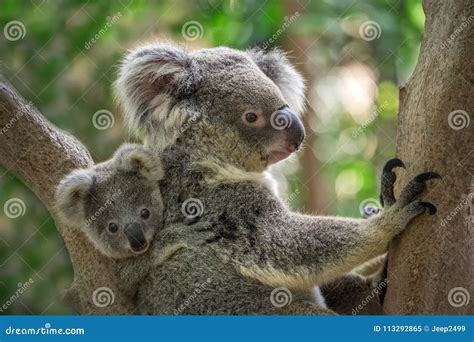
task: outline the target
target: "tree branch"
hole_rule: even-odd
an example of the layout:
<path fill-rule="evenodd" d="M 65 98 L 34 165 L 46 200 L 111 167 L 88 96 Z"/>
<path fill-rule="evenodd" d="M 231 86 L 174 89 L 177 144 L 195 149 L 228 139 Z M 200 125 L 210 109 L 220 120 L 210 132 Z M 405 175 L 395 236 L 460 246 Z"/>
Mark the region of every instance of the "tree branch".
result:
<path fill-rule="evenodd" d="M 389 250 L 389 284 L 384 307 L 385 311 L 390 314 L 473 314 L 473 297 L 468 301 L 469 294 L 473 296 L 473 250 L 473 233 L 469 226 L 470 217 L 468 200 L 474 169 L 473 147 L 474 143 L 473 119 L 474 109 L 473 85 L 474 67 L 472 56 L 474 41 L 474 7 L 471 0 L 449 1 L 424 1 L 426 17 L 425 30 L 417 65 L 412 77 L 400 94 L 400 104 L 397 139 L 397 156 L 407 163 L 407 172 L 402 172 L 397 190 L 417 173 L 433 169 L 444 177 L 441 181 L 430 183 L 429 188 L 433 190 L 423 198 L 431 199 L 438 206 L 438 214 L 431 217 L 424 216 L 411 224 L 409 229 L 391 243 Z M 465 296 L 464 304 L 461 296 Z"/>
<path fill-rule="evenodd" d="M 77 139 L 55 127 L 44 118 L 39 111 L 25 101 L 13 88 L 10 84 L 0 77 L 0 163 L 24 182 L 40 199 L 54 216 L 54 198 L 56 186 L 63 177 L 73 169 L 89 167 L 94 164 L 88 151 Z M 130 306 L 126 299 L 115 287 L 116 282 L 108 267 L 109 261 L 95 250 L 82 233 L 72 227 L 60 225 L 58 221 L 57 227 L 64 240 L 69 253 L 74 270 L 74 280 L 73 284 L 66 294 L 66 300 L 79 312 L 85 314 L 116 314 L 125 313 Z M 114 302 L 110 305 L 103 308 L 95 305 L 92 296 L 95 290 L 101 287 L 109 287 L 114 293 Z"/>

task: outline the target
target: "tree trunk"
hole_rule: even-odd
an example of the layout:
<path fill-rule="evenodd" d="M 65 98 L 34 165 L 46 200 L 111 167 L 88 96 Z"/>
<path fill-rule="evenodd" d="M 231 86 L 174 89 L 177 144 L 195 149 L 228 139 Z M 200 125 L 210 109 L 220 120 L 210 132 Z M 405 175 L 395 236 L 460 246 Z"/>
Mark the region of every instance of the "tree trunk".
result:
<path fill-rule="evenodd" d="M 0 163 L 24 182 L 40 199 L 54 216 L 54 199 L 56 186 L 63 177 L 73 169 L 90 167 L 93 163 L 88 151 L 77 139 L 53 126 L 34 108 L 18 95 L 6 81 L 0 78 Z M 74 270 L 74 283 L 66 293 L 66 299 L 74 309 L 83 314 L 116 314 L 125 313 L 130 306 L 126 299 L 113 285 L 117 283 L 109 270 L 107 258 L 98 253 L 86 239 L 84 235 L 74 228 L 62 225 L 56 220 L 58 229 L 64 240 L 69 253 Z"/>
<path fill-rule="evenodd" d="M 443 178 L 428 185 L 431 191 L 423 197 L 437 204 L 438 214 L 430 217 L 425 215 L 412 223 L 408 229 L 391 243 L 389 250 L 389 283 L 384 309 L 389 314 L 473 314 L 473 267 L 473 210 L 469 208 L 473 204 L 474 146 L 474 123 L 470 122 L 474 112 L 473 80 L 474 68 L 472 56 L 474 44 L 474 4 L 472 0 L 440 1 L 431 0 L 423 2 L 426 18 L 425 31 L 417 66 L 408 84 L 400 89 L 400 108 L 398 120 L 397 156 L 405 162 L 407 170 L 399 172 L 398 191 L 412 176 L 424 171 L 433 170 L 441 174 Z"/>

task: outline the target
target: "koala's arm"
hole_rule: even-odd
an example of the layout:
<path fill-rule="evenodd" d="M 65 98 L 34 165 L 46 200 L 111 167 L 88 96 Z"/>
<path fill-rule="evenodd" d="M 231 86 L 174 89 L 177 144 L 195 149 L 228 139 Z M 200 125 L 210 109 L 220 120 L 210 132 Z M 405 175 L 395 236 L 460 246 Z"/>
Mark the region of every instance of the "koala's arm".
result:
<path fill-rule="evenodd" d="M 384 210 L 377 216 L 366 219 L 351 219 L 335 217 L 318 217 L 287 212 L 282 208 L 274 207 L 263 215 L 263 219 L 255 220 L 257 235 L 254 246 L 246 256 L 236 262 L 242 274 L 256 279 L 271 286 L 279 286 L 283 284 L 295 288 L 309 288 L 316 284 L 322 284 L 346 273 L 367 260 L 383 253 L 390 240 L 404 229 L 412 219 L 428 210 L 433 214 L 437 211 L 433 204 L 413 199 L 425 190 L 425 182 L 429 179 L 440 177 L 435 173 L 429 172 L 415 177 L 403 190 L 397 202 L 393 195 L 393 187 L 395 180 L 395 173 L 391 170 L 396 166 L 401 166 L 397 161 L 392 160 L 386 165 L 382 179 L 382 200 L 385 204 Z"/>

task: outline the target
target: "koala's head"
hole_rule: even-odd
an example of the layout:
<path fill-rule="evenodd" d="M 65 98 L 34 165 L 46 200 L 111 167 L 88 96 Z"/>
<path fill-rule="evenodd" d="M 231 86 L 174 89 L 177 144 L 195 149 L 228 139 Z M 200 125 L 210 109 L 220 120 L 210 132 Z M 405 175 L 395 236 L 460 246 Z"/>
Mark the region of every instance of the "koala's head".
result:
<path fill-rule="evenodd" d="M 56 195 L 56 211 L 62 221 L 73 226 L 80 227 L 92 243 L 104 254 L 113 258 L 124 258 L 143 253 L 147 250 L 156 232 L 161 227 L 163 206 L 158 181 L 163 178 L 163 171 L 160 161 L 142 146 L 126 144 L 117 151 L 111 160 L 97 165 L 89 169 L 76 170 L 62 180 L 58 187 Z"/>
<path fill-rule="evenodd" d="M 260 170 L 270 164 L 280 161 L 299 149 L 305 136 L 304 128 L 298 114 L 302 112 L 304 105 L 304 84 L 301 77 L 288 61 L 284 53 L 278 50 L 266 52 L 261 50 L 240 51 L 224 47 L 198 50 L 189 53 L 180 46 L 165 44 L 154 44 L 144 46 L 133 51 L 127 56 L 121 66 L 118 79 L 115 84 L 117 97 L 125 112 L 125 117 L 130 128 L 134 131 L 144 129 L 148 141 L 155 148 L 162 149 L 173 143 L 184 125 L 197 116 L 202 117 L 221 138 L 215 140 L 222 144 L 222 136 L 226 136 L 228 148 L 233 149 L 237 146 L 240 154 L 248 156 L 254 162 L 244 163 Z"/>

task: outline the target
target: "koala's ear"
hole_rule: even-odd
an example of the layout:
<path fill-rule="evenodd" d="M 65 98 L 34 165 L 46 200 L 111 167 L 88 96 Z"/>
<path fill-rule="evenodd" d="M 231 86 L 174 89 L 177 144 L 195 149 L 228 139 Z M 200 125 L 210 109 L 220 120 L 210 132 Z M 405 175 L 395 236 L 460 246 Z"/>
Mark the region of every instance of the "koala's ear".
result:
<path fill-rule="evenodd" d="M 88 194 L 95 181 L 92 173 L 88 170 L 75 170 L 63 179 L 57 187 L 55 208 L 60 219 L 66 223 L 70 223 L 77 226 L 82 226 L 85 222 L 86 213 L 84 204 L 87 199 Z"/>
<path fill-rule="evenodd" d="M 188 53 L 179 45 L 159 43 L 142 46 L 129 52 L 123 60 L 119 68 L 118 78 L 114 84 L 116 98 L 123 110 L 125 120 L 133 134 L 142 129 L 153 129 L 155 135 L 164 135 L 164 140 L 167 134 L 176 134 L 176 129 L 180 127 L 185 118 L 178 112 L 169 113 L 173 110 L 175 100 L 192 91 L 192 79 L 190 69 L 191 59 Z"/>
<path fill-rule="evenodd" d="M 119 170 L 127 172 L 134 172 L 139 173 L 151 181 L 156 181 L 161 180 L 164 176 L 164 171 L 160 160 L 156 153 L 157 152 L 152 152 L 141 145 L 135 144 L 124 144 L 116 151 L 113 158 L 116 166 Z"/>
<path fill-rule="evenodd" d="M 297 70 L 290 63 L 284 52 L 278 49 L 274 49 L 267 52 L 261 49 L 256 48 L 251 50 L 247 51 L 251 58 L 257 65 L 279 88 L 289 105 L 296 113 L 300 115 L 303 113 L 305 105 L 305 95 L 304 97 L 305 87 L 304 80 Z"/>

